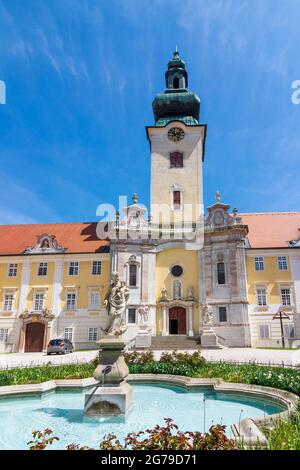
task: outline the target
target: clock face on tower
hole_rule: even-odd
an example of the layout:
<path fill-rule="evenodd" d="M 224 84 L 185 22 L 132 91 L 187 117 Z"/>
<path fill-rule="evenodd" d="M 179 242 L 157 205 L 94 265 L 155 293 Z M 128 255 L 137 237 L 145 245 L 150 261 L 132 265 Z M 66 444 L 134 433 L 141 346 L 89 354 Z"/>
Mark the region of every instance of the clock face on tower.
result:
<path fill-rule="evenodd" d="M 184 139 L 185 133 L 182 128 L 174 127 L 168 131 L 168 139 L 174 142 L 178 142 Z"/>

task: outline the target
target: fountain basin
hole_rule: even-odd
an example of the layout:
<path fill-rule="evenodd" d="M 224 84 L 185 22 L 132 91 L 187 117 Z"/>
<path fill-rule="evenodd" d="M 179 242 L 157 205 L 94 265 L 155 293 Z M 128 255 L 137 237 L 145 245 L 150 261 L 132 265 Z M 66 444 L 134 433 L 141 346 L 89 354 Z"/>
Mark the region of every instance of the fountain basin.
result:
<path fill-rule="evenodd" d="M 64 449 L 71 442 L 98 448 L 100 440 L 108 433 L 116 434 L 121 440 L 130 432 L 144 430 L 157 424 L 163 425 L 163 418 L 172 418 L 182 431 L 207 431 L 212 424 L 226 424 L 228 435 L 244 438 L 246 442 L 264 438 L 255 424 L 261 420 L 267 421 L 285 416 L 295 409 L 298 397 L 285 391 L 264 387 L 241 384 L 230 384 L 217 379 L 195 379 L 184 377 L 146 374 L 128 376 L 128 380 L 133 388 L 133 405 L 126 416 L 96 417 L 84 416 L 84 396 L 96 383 L 95 379 L 73 380 L 60 380 L 31 385 L 0 387 L 0 420 L 5 424 L 0 431 L 0 449 L 25 449 L 33 431 L 51 428 L 61 439 L 52 448 Z"/>

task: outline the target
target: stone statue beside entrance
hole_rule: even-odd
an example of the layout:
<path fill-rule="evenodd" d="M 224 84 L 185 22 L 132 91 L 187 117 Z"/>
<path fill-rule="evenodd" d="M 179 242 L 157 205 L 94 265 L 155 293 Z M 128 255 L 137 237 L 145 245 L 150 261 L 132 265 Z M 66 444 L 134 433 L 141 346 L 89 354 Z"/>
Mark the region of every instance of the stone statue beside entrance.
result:
<path fill-rule="evenodd" d="M 208 304 L 206 303 L 202 305 L 202 314 L 203 326 L 212 326 L 213 310 L 211 306 Z"/>
<path fill-rule="evenodd" d="M 111 276 L 111 283 L 108 291 L 105 297 L 104 302 L 108 313 L 109 319 L 109 326 L 104 330 L 103 330 L 106 335 L 121 336 L 127 329 L 125 321 L 125 312 L 129 297 L 129 289 L 124 281 L 120 281 L 119 276 L 117 272 L 113 272 Z"/>
<path fill-rule="evenodd" d="M 146 304 L 141 304 L 138 308 L 137 310 L 139 315 L 140 320 L 139 325 L 139 330 L 135 340 L 135 346 L 138 348 L 148 349 L 151 345 L 151 337 L 150 328 L 148 327 L 149 313 L 149 306 L 145 305 Z"/>
<path fill-rule="evenodd" d="M 211 305 L 205 303 L 201 305 L 202 320 L 203 330 L 201 336 L 201 346 L 204 348 L 218 348 L 218 339 L 216 334 L 213 328 L 213 309 Z"/>

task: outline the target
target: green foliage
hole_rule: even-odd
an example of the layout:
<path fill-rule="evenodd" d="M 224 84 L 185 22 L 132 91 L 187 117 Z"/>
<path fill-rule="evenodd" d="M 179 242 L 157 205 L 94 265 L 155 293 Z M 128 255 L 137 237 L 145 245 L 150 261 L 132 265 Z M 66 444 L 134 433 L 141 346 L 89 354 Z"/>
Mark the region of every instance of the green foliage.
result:
<path fill-rule="evenodd" d="M 47 366 L 21 368 L 17 368 L 9 370 L 0 371 L 0 386 L 9 385 L 15 385 L 31 383 L 41 383 L 49 380 L 62 379 L 78 379 L 87 378 L 93 376 L 94 370 L 93 364 L 87 363 L 85 364 L 74 364 L 57 366 L 45 365 Z"/>
<path fill-rule="evenodd" d="M 192 354 L 190 359 L 187 357 L 178 359 L 180 355 L 178 352 L 175 359 L 174 353 L 164 353 L 160 361 L 155 361 L 144 364 L 129 364 L 129 369 L 131 373 L 143 373 L 166 374 L 180 375 L 204 378 L 219 378 L 225 381 L 229 382 L 253 384 L 272 387 L 282 389 L 300 395 L 300 377 L 299 370 L 295 369 L 278 367 L 260 366 L 253 364 L 248 364 L 240 365 L 224 363 L 213 363 L 207 362 L 200 357 L 199 360 Z"/>
<path fill-rule="evenodd" d="M 206 362 L 205 358 L 201 356 L 201 352 L 199 351 L 195 351 L 194 353 L 190 354 L 186 352 L 182 353 L 174 351 L 171 353 L 167 352 L 163 352 L 160 357 L 159 362 L 161 363 L 184 364 L 195 368 L 203 366 Z"/>
<path fill-rule="evenodd" d="M 264 429 L 263 430 L 269 442 L 268 450 L 300 450 L 300 405 L 298 405 L 298 410 L 293 416 L 288 419 L 284 420 L 279 420 L 273 421 L 272 425 Z"/>
<path fill-rule="evenodd" d="M 146 364 L 154 361 L 154 354 L 152 350 L 148 350 L 150 351 L 140 352 L 135 351 L 131 352 L 126 352 L 123 354 L 125 361 L 128 365 L 131 364 Z"/>

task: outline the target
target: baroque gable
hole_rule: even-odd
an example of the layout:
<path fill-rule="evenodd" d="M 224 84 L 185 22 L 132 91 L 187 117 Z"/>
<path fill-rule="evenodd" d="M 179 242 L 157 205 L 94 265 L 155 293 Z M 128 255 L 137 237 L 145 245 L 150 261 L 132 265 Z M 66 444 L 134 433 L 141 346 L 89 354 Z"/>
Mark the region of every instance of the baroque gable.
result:
<path fill-rule="evenodd" d="M 62 253 L 66 250 L 65 249 L 64 247 L 59 245 L 56 239 L 55 235 L 51 235 L 46 233 L 42 233 L 44 234 L 37 236 L 37 241 L 36 245 L 28 247 L 24 250 L 24 254 L 35 254 L 56 253 Z"/>

